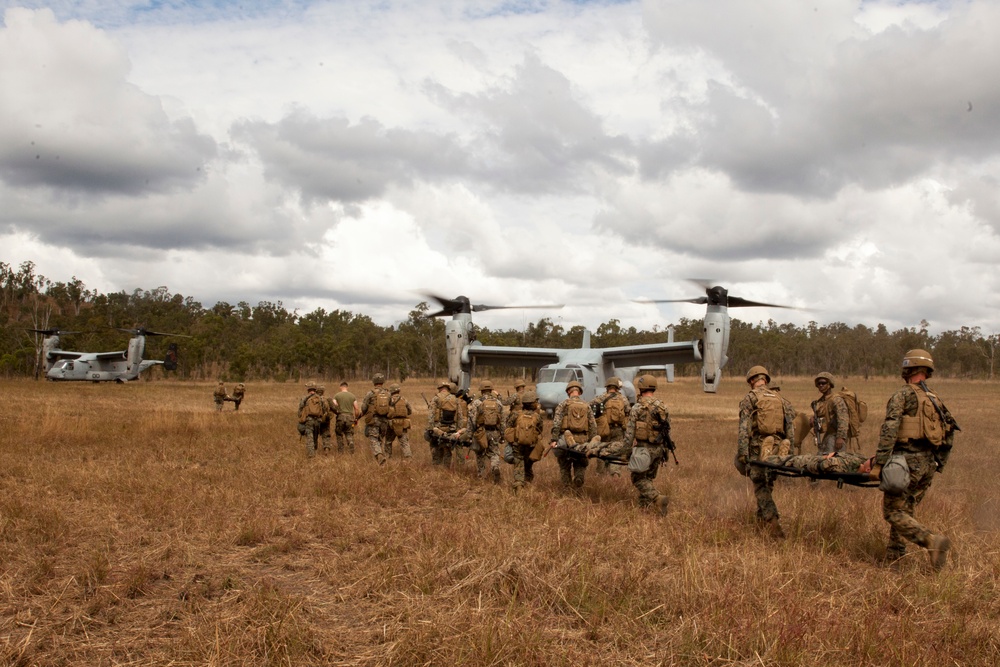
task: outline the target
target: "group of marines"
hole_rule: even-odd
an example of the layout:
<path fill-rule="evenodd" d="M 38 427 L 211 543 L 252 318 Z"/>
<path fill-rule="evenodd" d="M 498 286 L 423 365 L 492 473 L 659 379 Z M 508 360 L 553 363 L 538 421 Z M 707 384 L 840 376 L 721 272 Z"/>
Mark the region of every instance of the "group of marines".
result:
<path fill-rule="evenodd" d="M 878 482 L 883 493 L 883 516 L 890 526 L 887 557 L 894 561 L 905 556 L 907 540 L 926 549 L 934 569 L 943 567 L 951 544 L 946 536 L 931 532 L 914 518 L 915 508 L 948 460 L 958 426 L 946 407 L 924 382 L 933 375 L 934 361 L 925 350 L 911 350 L 903 357 L 902 374 L 905 383 L 888 401 L 875 456 L 861 457 L 856 435 L 849 427 L 848 410 L 829 373 L 821 373 L 814 379 L 821 396 L 812 405 L 814 416 L 807 426 L 815 431 L 818 454 L 806 455 L 795 449 L 796 413 L 790 402 L 769 386 L 771 378 L 764 366 L 753 366 L 745 376 L 750 389 L 740 403 L 735 465 L 738 471 L 751 479 L 757 505 L 756 518 L 765 532 L 778 540 L 785 537 L 773 495 L 776 466 L 820 475 L 831 471 L 856 473 Z M 533 465 L 551 452 L 559 465 L 561 484 L 568 489 L 582 488 L 590 459 L 595 457 L 608 473 L 619 476 L 626 465 L 640 505 L 666 514 L 670 499 L 653 485 L 659 468 L 673 450 L 668 407 L 656 397 L 657 379 L 644 374 L 635 380 L 636 402 L 630 406 L 618 378 L 608 378 L 605 392 L 588 403 L 582 398 L 583 388 L 576 380 L 566 385 L 567 398 L 555 408 L 549 433 L 544 433 L 544 414 L 535 391 L 518 382 L 514 394 L 502 399 L 489 380 L 481 382 L 477 398 L 469 397 L 450 381 L 439 382 L 435 396 L 428 403 L 428 421 L 424 436 L 430 446 L 432 465 L 449 467 L 466 450 L 475 455 L 477 475 L 498 484 L 501 478 L 501 458 L 513 467 L 513 488 L 516 492 L 533 481 Z M 375 459 L 382 466 L 392 455 L 392 443 L 398 439 L 404 461 L 412 456 L 408 435 L 413 410 L 395 383 L 386 388 L 384 376 L 378 373 L 360 405 L 344 384 L 333 399 L 324 399 L 322 389 L 309 384 L 299 409 L 300 433 L 307 435 L 307 454 L 313 456 L 321 439 L 324 451 L 329 451 L 329 415 L 335 415 L 338 450 L 353 452 L 352 430 L 359 419 L 366 419 L 365 432 Z"/>

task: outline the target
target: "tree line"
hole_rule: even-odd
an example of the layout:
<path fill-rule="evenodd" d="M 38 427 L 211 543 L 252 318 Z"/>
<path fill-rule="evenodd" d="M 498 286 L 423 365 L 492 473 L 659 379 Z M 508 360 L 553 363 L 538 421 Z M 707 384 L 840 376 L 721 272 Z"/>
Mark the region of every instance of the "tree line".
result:
<path fill-rule="evenodd" d="M 381 326 L 365 314 L 319 308 L 303 315 L 279 302 L 219 303 L 207 308 L 190 296 L 172 293 L 165 287 L 104 294 L 89 288 L 75 276 L 68 282 L 53 281 L 37 273 L 35 265 L 27 260 L 16 268 L 0 261 L 0 375 L 11 377 L 39 376 L 43 335 L 30 329 L 75 331 L 61 339 L 61 348 L 83 351 L 124 350 L 128 334 L 118 330 L 138 328 L 184 335 L 190 338 L 149 337 L 146 358 L 162 358 L 170 341 L 179 343 L 178 377 L 189 379 L 222 379 L 228 381 L 366 378 L 378 371 L 392 378 L 443 377 L 447 371 L 443 319 L 424 317 L 430 311 L 426 302 L 417 304 L 399 325 Z M 897 375 L 903 351 L 921 347 L 933 351 L 938 376 L 993 379 L 1000 335 L 969 326 L 932 336 L 925 321 L 918 326 L 890 331 L 884 326 L 809 323 L 806 327 L 769 321 L 753 323 L 732 319 L 727 372 L 736 374 L 755 364 L 765 364 L 774 376 L 808 375 L 825 369 L 839 377 Z M 580 346 L 585 327 L 566 328 L 544 317 L 520 330 L 477 327 L 474 335 L 485 345 L 500 345 L 569 348 Z M 667 329 L 638 330 L 611 319 L 592 332 L 592 346 L 601 347 L 644 344 L 667 341 Z M 702 320 L 682 318 L 673 325 L 675 340 L 692 340 L 701 337 Z M 521 369 L 493 368 L 487 373 L 494 378 L 522 376 Z M 688 363 L 675 368 L 677 375 L 699 375 L 700 366 Z M 160 377 L 164 371 L 157 366 L 146 377 Z"/>

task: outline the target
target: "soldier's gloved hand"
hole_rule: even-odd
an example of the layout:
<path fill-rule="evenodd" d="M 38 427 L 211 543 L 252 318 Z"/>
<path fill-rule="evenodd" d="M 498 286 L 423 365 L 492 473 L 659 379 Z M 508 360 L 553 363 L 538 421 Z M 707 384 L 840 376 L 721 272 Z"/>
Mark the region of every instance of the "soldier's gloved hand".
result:
<path fill-rule="evenodd" d="M 745 476 L 749 476 L 749 467 L 747 464 L 748 458 L 746 454 L 738 454 L 734 458 L 734 466 L 741 475 Z"/>

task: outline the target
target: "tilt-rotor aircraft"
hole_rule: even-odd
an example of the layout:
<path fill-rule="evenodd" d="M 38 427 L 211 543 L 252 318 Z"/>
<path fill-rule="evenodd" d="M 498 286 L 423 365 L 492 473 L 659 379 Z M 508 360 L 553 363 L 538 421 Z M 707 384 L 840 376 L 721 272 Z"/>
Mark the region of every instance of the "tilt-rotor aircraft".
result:
<path fill-rule="evenodd" d="M 668 369 L 675 364 L 701 362 L 703 391 L 716 394 L 721 380 L 721 371 L 728 361 L 727 354 L 730 328 L 729 307 L 786 307 L 729 296 L 726 288 L 708 285 L 705 281 L 694 281 L 705 289 L 705 296 L 690 299 L 668 300 L 643 300 L 642 303 L 686 302 L 706 305 L 702 340 L 674 342 L 671 334 L 669 342 L 606 348 L 590 348 L 590 332 L 585 330 L 581 348 L 573 349 L 495 346 L 485 346 L 472 338 L 472 313 L 495 309 L 514 308 L 553 308 L 562 306 L 495 306 L 480 304 L 473 305 L 467 297 L 459 296 L 452 299 L 426 294 L 441 304 L 441 309 L 426 317 L 452 316 L 445 325 L 449 378 L 465 391 L 469 387 L 473 363 L 480 365 L 538 368 L 536 388 L 541 406 L 550 412 L 564 399 L 566 383 L 576 380 L 584 386 L 583 399 L 589 400 L 603 391 L 607 377 L 616 376 L 622 380 L 622 390 L 631 402 L 636 401 L 632 380 L 639 372 Z"/>
<path fill-rule="evenodd" d="M 43 356 L 46 377 L 50 380 L 61 381 L 79 381 L 102 382 L 111 381 L 122 383 L 137 379 L 142 372 L 155 365 L 163 365 L 166 370 L 175 370 L 177 365 L 177 346 L 172 344 L 164 360 L 144 360 L 143 356 L 147 336 L 183 336 L 183 335 L 152 331 L 142 328 L 135 329 L 118 329 L 132 334 L 127 349 L 109 352 L 80 352 L 59 349 L 60 335 L 67 335 L 76 332 L 63 332 L 55 329 L 31 330 L 46 336 L 43 345 Z"/>
<path fill-rule="evenodd" d="M 574 379 L 584 386 L 583 398 L 588 400 L 603 391 L 607 378 L 617 375 L 623 382 L 622 389 L 631 402 L 635 402 L 635 392 L 632 381 L 637 372 L 652 368 L 659 370 L 670 364 L 693 362 L 701 359 L 698 341 L 679 343 L 672 342 L 605 348 L 590 348 L 590 332 L 585 330 L 581 348 L 573 349 L 497 346 L 486 346 L 472 339 L 472 312 L 510 308 L 553 308 L 562 306 L 493 306 L 481 304 L 472 305 L 467 297 L 461 296 L 450 299 L 427 294 L 441 304 L 441 310 L 425 315 L 429 317 L 452 316 L 445 326 L 449 376 L 463 391 L 469 388 L 473 363 L 478 365 L 538 368 L 536 389 L 541 407 L 551 412 L 565 397 L 566 384 Z"/>

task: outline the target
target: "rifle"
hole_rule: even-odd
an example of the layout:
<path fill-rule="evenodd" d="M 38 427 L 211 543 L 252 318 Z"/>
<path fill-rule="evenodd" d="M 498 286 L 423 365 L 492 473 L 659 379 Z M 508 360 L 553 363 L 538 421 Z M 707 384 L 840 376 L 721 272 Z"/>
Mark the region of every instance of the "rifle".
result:
<path fill-rule="evenodd" d="M 653 443 L 664 446 L 668 451 L 667 459 L 672 455 L 675 465 L 680 465 L 675 452 L 676 444 L 672 439 L 671 434 L 671 426 L 669 421 L 665 421 L 661 423 L 656 437 Z"/>
<path fill-rule="evenodd" d="M 837 481 L 837 488 L 842 488 L 844 484 L 869 488 L 879 487 L 880 481 L 871 479 L 868 473 L 822 472 L 816 473 L 805 469 L 757 460 L 749 460 L 749 465 L 774 471 L 777 475 L 793 477 L 807 477 L 811 479 Z"/>
<path fill-rule="evenodd" d="M 430 404 L 428 400 L 422 392 L 420 393 L 421 397 L 425 402 L 425 404 L 428 409 L 430 408 Z"/>

